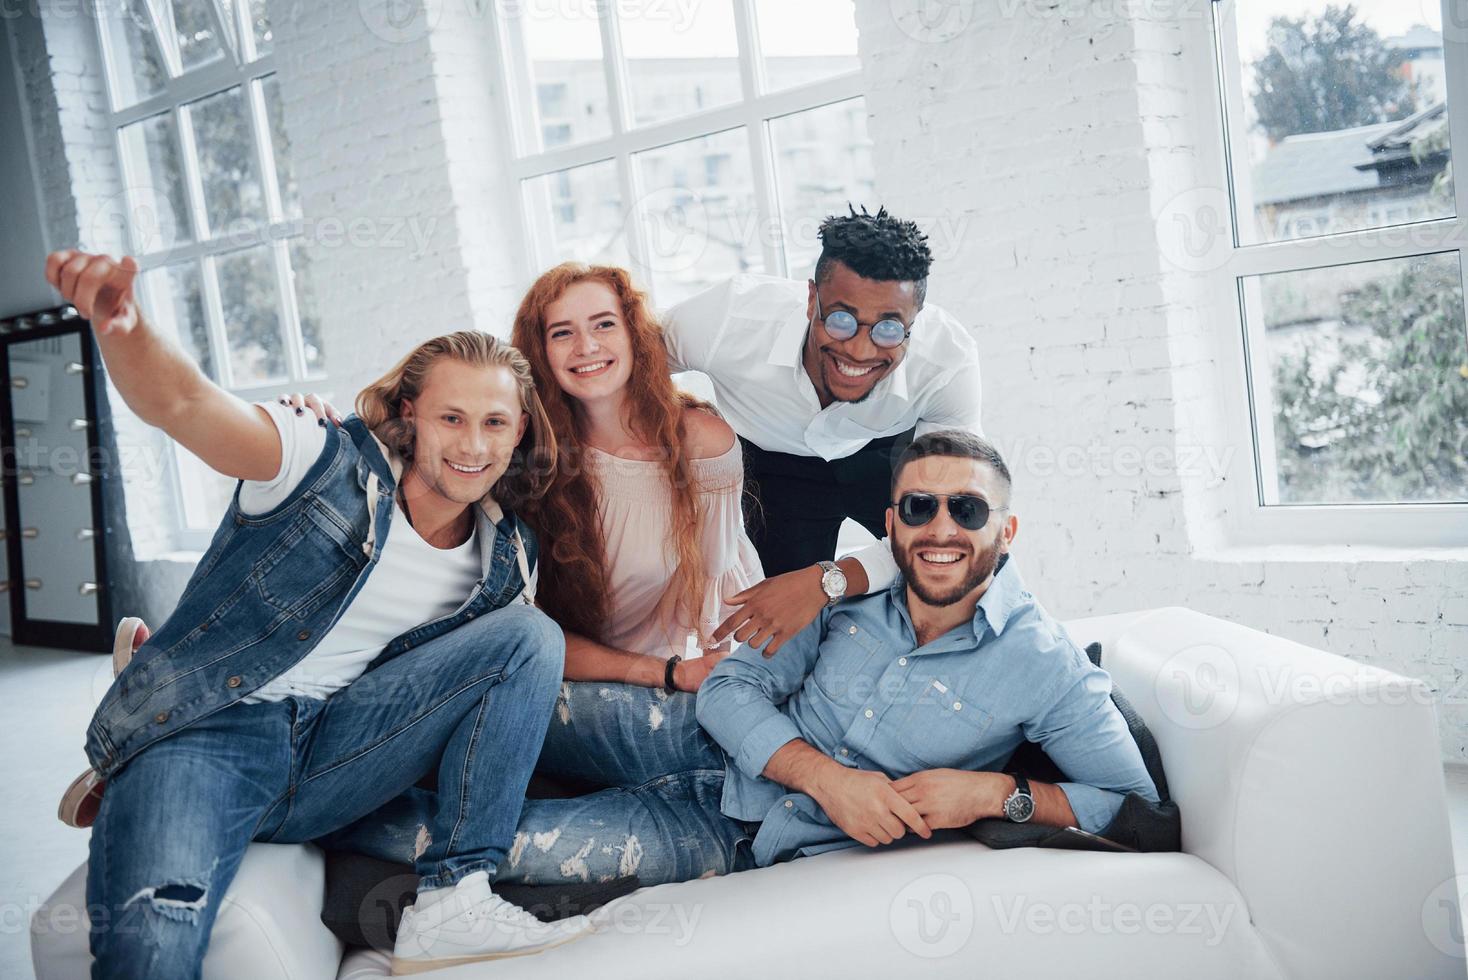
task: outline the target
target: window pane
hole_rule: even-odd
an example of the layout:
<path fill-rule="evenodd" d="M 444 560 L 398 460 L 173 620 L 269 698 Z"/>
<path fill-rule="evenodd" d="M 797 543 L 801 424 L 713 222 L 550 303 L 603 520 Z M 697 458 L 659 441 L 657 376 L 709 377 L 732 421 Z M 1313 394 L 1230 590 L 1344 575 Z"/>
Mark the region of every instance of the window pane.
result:
<path fill-rule="evenodd" d="M 103 30 L 107 33 L 111 60 L 112 94 L 115 107 L 120 108 L 134 104 L 162 90 L 168 76 L 161 50 L 144 0 L 129 0 L 121 4 L 106 4 L 99 9 Z"/>
<path fill-rule="evenodd" d="M 741 128 L 636 154 L 633 159 L 643 193 L 635 211 L 646 249 L 648 270 L 661 306 L 668 306 L 735 272 L 764 272 L 763 256 L 758 233 L 746 131 Z"/>
<path fill-rule="evenodd" d="M 1468 344 L 1458 252 L 1245 278 L 1245 308 L 1252 324 L 1262 324 L 1266 356 L 1272 393 L 1278 499 L 1280 503 L 1419 502 L 1468 499 Z"/>
<path fill-rule="evenodd" d="M 180 345 L 200 366 L 211 379 L 218 381 L 210 349 L 198 263 L 188 262 L 150 270 L 145 275 L 149 317 L 159 329 L 174 336 Z"/>
<path fill-rule="evenodd" d="M 302 214 L 297 186 L 294 178 L 288 137 L 284 128 L 277 75 L 270 75 L 261 81 L 261 88 L 264 99 L 283 214 L 287 218 L 299 218 Z"/>
<path fill-rule="evenodd" d="M 877 209 L 864 99 L 858 98 L 770 120 L 769 128 L 776 167 L 779 204 L 789 275 L 803 279 L 810 275 L 821 248 L 817 233 L 820 221 L 829 214 L 846 214 L 849 204 Z"/>
<path fill-rule="evenodd" d="M 249 0 L 248 7 L 248 15 L 250 19 L 256 53 L 262 56 L 271 52 L 273 45 L 273 34 L 268 11 L 267 0 Z"/>
<path fill-rule="evenodd" d="M 616 163 L 609 160 L 549 174 L 524 181 L 523 188 L 538 238 L 556 261 L 576 260 L 591 263 L 627 265 L 626 224 L 622 205 Z"/>
<path fill-rule="evenodd" d="M 767 90 L 786 88 L 858 70 L 857 35 L 853 0 L 803 0 L 799 3 L 791 3 L 786 0 L 754 0 L 754 4 L 765 71 L 765 86 Z"/>
<path fill-rule="evenodd" d="M 308 372 L 317 373 L 325 371 L 320 314 L 311 273 L 311 256 L 309 247 L 300 240 L 292 240 L 289 244 L 291 279 L 295 295 L 304 349 L 304 363 Z"/>
<path fill-rule="evenodd" d="M 128 230 L 133 249 L 143 255 L 165 251 L 177 244 L 192 240 L 187 195 L 182 174 L 176 125 L 172 113 L 162 113 L 122 128 L 120 136 L 128 170 Z"/>
<path fill-rule="evenodd" d="M 536 130 L 527 136 L 531 150 L 602 138 L 611 133 L 609 106 L 602 55 L 600 26 L 594 2 L 568 4 L 524 3 L 504 7 L 504 22 L 507 32 L 519 39 L 529 77 L 524 81 L 534 102 Z"/>
<path fill-rule="evenodd" d="M 694 4 L 616 3 L 636 125 L 642 125 L 737 101 L 742 96 L 733 10 L 730 0 L 706 0 Z"/>
<path fill-rule="evenodd" d="M 263 197 L 254 162 L 255 156 L 252 138 L 240 87 L 236 87 L 191 104 L 190 110 L 210 232 L 213 237 L 220 237 L 264 221 Z"/>
<path fill-rule="evenodd" d="M 229 358 L 235 386 L 241 387 L 287 377 L 288 372 L 279 321 L 276 283 L 272 247 L 264 245 L 221 255 L 216 261 L 224 323 L 229 345 Z"/>
<path fill-rule="evenodd" d="M 197 66 L 219 59 L 223 56 L 224 50 L 217 33 L 216 23 L 209 8 L 210 0 L 173 0 L 171 6 L 174 30 L 177 41 L 181 65 L 185 71 Z"/>
<path fill-rule="evenodd" d="M 1322 0 L 1293 3 L 1286 15 L 1273 0 L 1238 0 L 1236 19 L 1242 105 L 1229 105 L 1237 134 L 1234 181 L 1241 244 L 1316 236 L 1443 217 L 1454 213 L 1440 9 L 1437 3 L 1344 5 Z"/>

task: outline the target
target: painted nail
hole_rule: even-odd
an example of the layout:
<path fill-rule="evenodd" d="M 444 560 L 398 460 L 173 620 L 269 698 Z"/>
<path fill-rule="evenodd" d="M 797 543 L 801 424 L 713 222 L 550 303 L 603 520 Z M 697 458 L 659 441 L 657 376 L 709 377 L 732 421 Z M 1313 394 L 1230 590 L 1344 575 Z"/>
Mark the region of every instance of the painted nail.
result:
<path fill-rule="evenodd" d="M 298 416 L 304 414 L 304 410 L 300 407 L 296 407 L 295 412 Z"/>
<path fill-rule="evenodd" d="M 322 427 L 326 427 L 326 419 L 318 419 L 318 425 Z"/>

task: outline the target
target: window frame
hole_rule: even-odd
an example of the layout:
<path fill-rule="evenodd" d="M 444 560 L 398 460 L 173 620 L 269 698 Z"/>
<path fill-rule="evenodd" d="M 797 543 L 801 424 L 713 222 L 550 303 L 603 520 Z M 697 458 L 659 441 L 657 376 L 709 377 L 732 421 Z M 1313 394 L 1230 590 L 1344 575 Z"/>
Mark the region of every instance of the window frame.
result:
<path fill-rule="evenodd" d="M 742 93 L 737 101 L 686 115 L 639 126 L 634 123 L 627 60 L 623 55 L 614 0 L 596 0 L 611 133 L 605 137 L 547 149 L 537 149 L 539 121 L 533 78 L 518 21 L 505 19 L 503 7 L 496 1 L 492 21 L 513 155 L 509 163 L 525 257 L 523 272 L 529 278 L 560 259 L 553 252 L 552 200 L 548 195 L 527 192 L 524 182 L 564 170 L 612 161 L 616 168 L 623 215 L 628 217 L 647 192 L 642 186 L 632 159 L 639 153 L 741 128 L 745 130 L 764 269 L 768 275 L 789 276 L 784 227 L 779 210 L 778 181 L 768 125 L 777 118 L 867 96 L 861 68 L 793 87 L 768 90 L 764 55 L 761 48 L 754 0 L 732 0 Z M 635 274 L 650 292 L 655 290 L 643 221 L 628 221 L 627 249 Z"/>
<path fill-rule="evenodd" d="M 249 402 L 272 398 L 282 390 L 309 385 L 318 390 L 331 383 L 329 373 L 307 369 L 299 311 L 292 281 L 290 245 L 304 237 L 305 220 L 284 214 L 269 120 L 262 85 L 277 72 L 274 52 L 257 52 L 250 2 L 238 0 L 227 10 L 219 0 L 205 0 L 223 56 L 183 71 L 172 33 L 170 0 L 143 0 L 168 75 L 159 91 L 131 105 L 119 107 L 120 73 L 129 69 L 126 52 L 117 52 L 103 14 L 94 19 L 108 104 L 106 114 L 124 194 L 143 183 L 124 144 L 123 131 L 127 126 L 166 114 L 173 123 L 187 212 L 193 232 L 187 244 L 171 243 L 161 250 L 136 255 L 146 307 L 155 309 L 164 297 L 152 295 L 147 274 L 169 266 L 192 263 L 199 269 L 204 317 L 215 378 L 219 386 Z M 189 116 L 193 103 L 239 87 L 254 153 L 252 163 L 261 187 L 266 219 L 246 235 L 234 230 L 200 232 L 209 227 L 197 149 Z M 287 376 L 262 383 L 240 384 L 235 382 L 217 275 L 217 261 L 228 253 L 268 245 L 275 279 L 276 313 L 285 350 Z M 172 536 L 177 549 L 195 551 L 206 549 L 215 529 L 188 525 L 183 500 L 203 493 L 198 464 L 189 467 L 178 457 L 183 448 L 171 442 L 173 491 L 177 502 Z M 136 242 L 129 206 L 124 232 L 129 253 Z"/>
<path fill-rule="evenodd" d="M 1241 100 L 1244 96 L 1234 17 L 1238 0 L 1210 0 L 1207 16 L 1195 19 L 1196 50 L 1208 52 L 1196 67 L 1193 104 L 1200 120 L 1215 120 L 1199 126 L 1199 187 L 1221 189 L 1226 200 L 1225 255 L 1204 278 L 1205 307 L 1236 323 L 1236 341 L 1224 336 L 1217 345 L 1225 438 L 1233 452 L 1224 468 L 1223 540 L 1230 546 L 1354 546 L 1408 550 L 1468 546 L 1468 502 L 1294 504 L 1269 502 L 1274 495 L 1273 396 L 1261 323 L 1251 322 L 1247 312 L 1250 277 L 1455 252 L 1468 307 L 1468 167 L 1456 164 L 1453 185 L 1454 216 L 1306 238 L 1241 245 L 1239 223 L 1253 219 L 1252 200 L 1234 180 L 1234 165 L 1246 138 Z M 1466 93 L 1448 102 L 1449 139 L 1468 149 L 1468 38 L 1453 36 L 1450 0 L 1443 0 L 1443 61 L 1448 92 Z M 1468 358 L 1468 321 L 1465 317 L 1464 350 Z"/>

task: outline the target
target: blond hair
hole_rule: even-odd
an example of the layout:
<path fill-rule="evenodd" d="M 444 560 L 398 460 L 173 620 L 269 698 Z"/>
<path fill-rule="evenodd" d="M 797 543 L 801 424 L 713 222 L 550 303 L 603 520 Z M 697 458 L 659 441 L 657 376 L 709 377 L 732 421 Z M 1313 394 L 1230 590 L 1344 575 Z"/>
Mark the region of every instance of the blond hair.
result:
<path fill-rule="evenodd" d="M 489 491 L 497 502 L 513 507 L 542 496 L 554 479 L 558 447 L 546 413 L 536 390 L 530 364 L 517 348 L 489 334 L 471 329 L 432 338 L 416 347 L 383 376 L 366 387 L 356 396 L 355 411 L 369 429 L 393 452 L 410 464 L 414 456 L 415 433 L 413 422 L 402 417 L 402 402 L 419 398 L 431 368 L 441 359 L 451 359 L 476 367 L 505 367 L 512 373 L 518 390 L 520 406 L 530 420 L 506 471 Z"/>

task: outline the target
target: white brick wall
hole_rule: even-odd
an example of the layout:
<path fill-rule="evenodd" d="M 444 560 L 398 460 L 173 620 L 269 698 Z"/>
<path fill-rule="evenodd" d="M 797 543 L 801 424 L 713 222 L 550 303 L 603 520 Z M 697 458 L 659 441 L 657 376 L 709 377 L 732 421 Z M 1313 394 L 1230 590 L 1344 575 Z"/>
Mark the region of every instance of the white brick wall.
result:
<path fill-rule="evenodd" d="M 1197 128 L 1217 125 L 1194 110 L 1198 61 L 1212 55 L 1187 44 L 1178 4 L 967 2 L 943 5 L 917 0 L 856 0 L 879 189 L 890 209 L 928 224 L 962 216 L 968 224 L 956 250 L 936 263 L 929 295 L 976 327 L 984 360 L 986 430 L 1010 455 L 1022 512 L 1017 550 L 1032 586 L 1053 612 L 1067 617 L 1173 604 L 1191 607 L 1437 684 L 1444 757 L 1468 761 L 1468 627 L 1468 566 L 1452 560 L 1387 561 L 1335 556 L 1303 561 L 1221 551 L 1218 524 L 1224 500 L 1218 474 L 1208 467 L 1116 475 L 1124 453 L 1181 453 L 1186 446 L 1226 453 L 1217 344 L 1237 342 L 1236 313 L 1211 302 L 1206 282 L 1174 271 L 1159 252 L 1154 224 L 1165 201 L 1198 183 Z M 1025 451 L 1102 447 L 1101 465 L 1057 477 Z M 938 22 L 926 32 L 918 27 L 924 9 Z"/>

